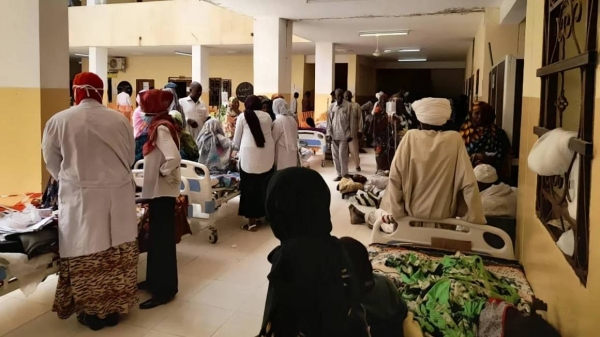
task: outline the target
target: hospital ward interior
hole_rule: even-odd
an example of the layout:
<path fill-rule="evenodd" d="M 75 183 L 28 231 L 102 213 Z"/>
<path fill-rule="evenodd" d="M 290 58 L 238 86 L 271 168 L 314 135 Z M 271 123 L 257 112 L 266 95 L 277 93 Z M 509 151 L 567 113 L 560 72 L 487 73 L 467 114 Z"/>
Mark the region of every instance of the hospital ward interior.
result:
<path fill-rule="evenodd" d="M 600 77 L 598 59 L 600 0 L 0 0 L 0 145 L 0 337 L 60 337 L 107 336 L 158 337 L 600 337 L 600 169 L 593 144 L 600 143 Z"/>

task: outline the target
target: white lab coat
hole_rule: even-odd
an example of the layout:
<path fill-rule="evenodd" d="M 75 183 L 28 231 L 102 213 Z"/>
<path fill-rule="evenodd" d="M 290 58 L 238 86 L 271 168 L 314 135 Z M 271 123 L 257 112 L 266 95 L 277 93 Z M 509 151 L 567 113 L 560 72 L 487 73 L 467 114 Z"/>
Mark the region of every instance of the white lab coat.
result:
<path fill-rule="evenodd" d="M 282 170 L 291 167 L 296 167 L 298 163 L 298 125 L 293 117 L 281 115 L 277 115 L 273 125 L 272 133 L 275 144 L 275 154 L 277 170 Z"/>
<path fill-rule="evenodd" d="M 60 183 L 59 196 L 59 251 L 62 258 L 90 255 L 136 240 L 137 234 L 137 223 L 135 203 L 135 186 L 131 170 L 135 154 L 135 146 L 132 127 L 123 115 L 91 99 L 85 99 L 78 105 L 58 113 L 47 122 L 43 135 L 42 148 L 47 170 Z"/>

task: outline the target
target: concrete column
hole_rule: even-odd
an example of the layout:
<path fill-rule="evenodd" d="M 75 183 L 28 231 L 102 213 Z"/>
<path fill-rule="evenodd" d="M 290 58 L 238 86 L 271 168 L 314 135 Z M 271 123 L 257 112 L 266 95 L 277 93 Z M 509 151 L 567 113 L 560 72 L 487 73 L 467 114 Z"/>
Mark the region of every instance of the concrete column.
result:
<path fill-rule="evenodd" d="M 209 103 L 209 51 L 207 46 L 194 45 L 192 48 L 192 81 L 198 82 L 202 85 L 203 89 L 203 93 L 201 99 L 207 106 Z"/>
<path fill-rule="evenodd" d="M 317 42 L 316 45 L 315 68 L 315 120 L 323 120 L 331 100 L 330 94 L 333 89 L 334 91 L 335 69 L 335 61 L 334 44 L 330 42 Z"/>
<path fill-rule="evenodd" d="M 0 99 L 2 103 L 2 123 L 0 123 L 0 144 L 5 144 L 0 165 L 0 194 L 11 194 L 29 192 L 41 192 L 49 176 L 44 169 L 40 148 L 42 132 L 46 122 L 53 114 L 69 107 L 69 54 L 67 1 L 18 0 L 20 1 L 0 1 L 0 13 L 7 13 L 0 22 L 0 31 L 6 33 L 0 35 Z"/>
<path fill-rule="evenodd" d="M 293 23 L 287 20 L 276 18 L 256 18 L 254 24 L 254 93 L 257 95 L 264 95 L 270 98 L 271 94 L 281 93 L 289 103 L 291 97 L 292 65 L 292 39 Z"/>
<path fill-rule="evenodd" d="M 107 93 L 108 84 L 108 49 L 99 47 L 89 47 L 89 72 L 92 72 L 98 75 L 102 80 L 104 84 L 105 93 Z M 104 96 L 105 104 L 107 99 L 107 94 L 105 94 Z"/>

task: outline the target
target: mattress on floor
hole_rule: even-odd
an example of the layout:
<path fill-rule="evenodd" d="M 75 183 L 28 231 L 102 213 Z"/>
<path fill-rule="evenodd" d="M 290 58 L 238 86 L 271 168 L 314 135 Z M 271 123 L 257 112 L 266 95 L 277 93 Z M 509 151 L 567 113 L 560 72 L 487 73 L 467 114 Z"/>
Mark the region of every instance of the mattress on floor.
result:
<path fill-rule="evenodd" d="M 228 173 L 211 173 L 211 186 L 214 188 L 238 188 L 240 180 L 240 176 L 238 172 L 230 172 Z"/>
<path fill-rule="evenodd" d="M 434 320 L 431 316 L 431 308 L 427 308 L 428 294 L 434 292 L 433 288 L 437 282 L 451 279 L 455 276 L 445 272 L 441 278 L 435 278 L 420 279 L 415 284 L 415 279 L 408 280 L 407 274 L 412 272 L 414 276 L 419 276 L 421 272 L 414 272 L 421 266 L 431 266 L 444 261 L 448 261 L 450 257 L 462 256 L 475 257 L 475 255 L 464 255 L 457 252 L 455 256 L 451 252 L 425 248 L 374 244 L 369 247 L 369 253 L 372 263 L 375 272 L 384 274 L 391 278 L 419 322 L 424 331 L 426 336 L 446 336 L 437 329 L 432 333 L 427 333 L 425 326 L 431 327 Z M 504 284 L 510 287 L 515 296 L 515 305 L 521 312 L 529 312 L 533 296 L 533 291 L 526 278 L 522 267 L 519 263 L 490 257 L 481 257 L 481 265 L 491 276 L 493 280 L 499 280 Z M 454 303 L 451 316 L 453 321 L 448 324 L 457 323 L 465 327 L 466 331 L 477 331 L 478 313 L 475 317 L 467 318 L 463 315 L 462 308 Z M 410 260 L 410 271 L 403 275 L 389 261 L 406 261 Z M 450 288 L 453 296 L 462 291 L 466 292 L 460 295 L 470 300 L 471 296 L 467 294 L 465 288 L 460 286 L 460 282 L 452 282 Z M 490 288 L 488 280 L 478 279 L 475 274 L 467 272 L 467 276 L 474 279 L 471 284 L 483 287 L 480 289 Z M 456 278 L 465 277 L 465 270 L 456 270 Z M 439 272 L 442 267 L 438 265 L 439 269 L 429 275 Z M 486 297 L 482 295 L 474 295 L 473 297 Z M 471 288 L 470 293 L 478 293 Z M 429 311 L 427 315 L 421 313 Z"/>

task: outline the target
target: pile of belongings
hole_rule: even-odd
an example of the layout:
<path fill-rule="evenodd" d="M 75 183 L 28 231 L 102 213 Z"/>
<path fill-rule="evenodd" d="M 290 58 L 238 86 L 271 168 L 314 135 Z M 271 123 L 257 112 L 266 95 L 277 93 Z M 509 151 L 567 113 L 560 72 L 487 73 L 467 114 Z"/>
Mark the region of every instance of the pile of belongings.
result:
<path fill-rule="evenodd" d="M 44 193 L 32 193 L 26 194 L 25 198 L 18 199 L 19 201 L 11 205 L 0 206 L 0 253 L 15 253 L 26 254 L 30 259 L 43 254 L 58 252 L 58 240 L 57 219 L 54 213 L 57 208 L 58 192 L 58 182 L 51 179 L 48 184 Z M 2 198 L 5 200 L 15 200 L 15 196 L 9 196 Z"/>
<path fill-rule="evenodd" d="M 364 185 L 367 181 L 367 178 L 361 175 L 357 174 L 356 175 L 344 177 L 339 183 L 336 189 L 341 193 L 343 198 L 345 198 L 348 196 L 353 195 L 360 191 L 364 189 Z"/>

